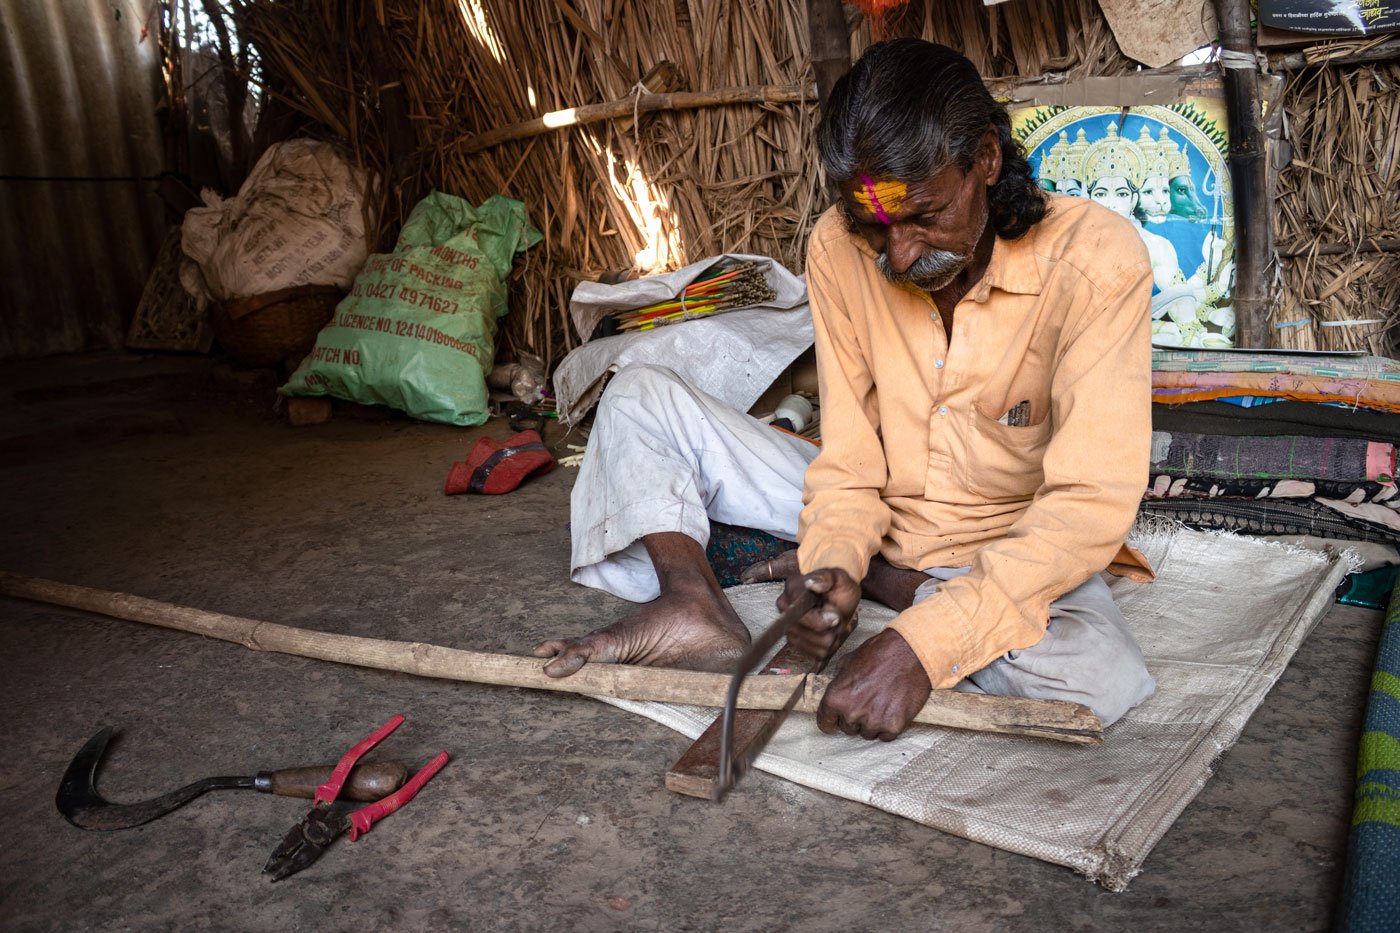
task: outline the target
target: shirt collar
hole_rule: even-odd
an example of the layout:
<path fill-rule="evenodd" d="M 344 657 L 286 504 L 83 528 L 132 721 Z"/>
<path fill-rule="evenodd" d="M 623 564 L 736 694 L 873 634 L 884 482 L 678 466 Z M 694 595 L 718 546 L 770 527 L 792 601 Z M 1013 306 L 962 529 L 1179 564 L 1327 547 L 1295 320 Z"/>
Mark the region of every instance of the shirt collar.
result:
<path fill-rule="evenodd" d="M 993 252 L 983 276 L 969 293 L 969 297 L 980 303 L 987 301 L 992 288 L 1011 293 L 1030 295 L 1040 294 L 1042 287 L 1040 267 L 1034 246 L 1036 230 L 1033 226 L 1030 231 L 1016 240 L 1008 240 L 998 236 L 994 239 Z"/>

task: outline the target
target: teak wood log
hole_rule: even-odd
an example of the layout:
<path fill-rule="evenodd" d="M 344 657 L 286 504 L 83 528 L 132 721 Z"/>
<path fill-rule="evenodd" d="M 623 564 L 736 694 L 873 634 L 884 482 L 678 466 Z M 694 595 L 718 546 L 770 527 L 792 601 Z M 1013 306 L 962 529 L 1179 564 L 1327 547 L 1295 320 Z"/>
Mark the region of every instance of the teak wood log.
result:
<path fill-rule="evenodd" d="M 128 594 L 68 584 L 0 571 L 0 595 L 22 598 L 229 641 L 253 649 L 443 679 L 629 699 L 715 707 L 722 706 L 730 677 L 721 674 L 614 664 L 590 664 L 567 678 L 555 679 L 544 674 L 541 659 L 449 648 L 423 643 L 377 639 L 315 631 L 184 607 Z M 1089 709 L 1073 703 L 936 691 L 914 721 L 930 725 L 1049 738 L 1077 744 L 1102 744 L 1102 724 Z M 746 709 L 780 709 L 787 700 L 801 675 L 749 677 L 740 693 L 739 706 Z M 831 678 L 812 677 L 795 709 L 814 713 Z"/>
<path fill-rule="evenodd" d="M 531 120 L 499 128 L 464 139 L 459 145 L 462 152 L 470 154 L 502 144 L 543 134 L 554 130 L 658 111 L 671 111 L 750 103 L 793 103 L 814 100 L 814 91 L 807 87 L 764 85 L 721 88 L 706 91 L 635 95 L 600 104 L 586 105 L 552 112 Z"/>

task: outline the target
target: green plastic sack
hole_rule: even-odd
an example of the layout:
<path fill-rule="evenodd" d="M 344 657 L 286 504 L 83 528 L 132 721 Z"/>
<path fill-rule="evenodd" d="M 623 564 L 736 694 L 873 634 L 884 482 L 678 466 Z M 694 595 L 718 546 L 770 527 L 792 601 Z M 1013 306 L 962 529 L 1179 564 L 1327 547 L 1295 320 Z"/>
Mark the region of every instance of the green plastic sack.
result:
<path fill-rule="evenodd" d="M 477 208 L 455 196 L 433 191 L 416 206 L 406 222 L 393 252 L 370 256 L 330 322 L 320 332 L 313 350 L 279 391 L 282 395 L 331 396 L 365 404 L 388 405 L 421 419 L 465 426 L 481 424 L 488 418 L 485 377 L 493 365 L 497 320 L 507 312 L 507 280 L 515 255 L 538 243 L 542 235 L 528 223 L 523 203 L 494 195 Z"/>

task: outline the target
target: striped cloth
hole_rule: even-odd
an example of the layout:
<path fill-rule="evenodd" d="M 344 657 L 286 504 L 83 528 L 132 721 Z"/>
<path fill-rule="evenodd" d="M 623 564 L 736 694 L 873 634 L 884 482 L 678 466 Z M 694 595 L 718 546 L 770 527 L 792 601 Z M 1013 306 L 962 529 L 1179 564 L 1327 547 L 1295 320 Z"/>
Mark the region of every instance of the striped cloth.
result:
<path fill-rule="evenodd" d="M 1358 759 L 1355 808 L 1349 846 L 1348 863 L 1337 920 L 1338 931 L 1394 931 L 1400 924 L 1400 586 L 1391 598 L 1378 651 Z"/>

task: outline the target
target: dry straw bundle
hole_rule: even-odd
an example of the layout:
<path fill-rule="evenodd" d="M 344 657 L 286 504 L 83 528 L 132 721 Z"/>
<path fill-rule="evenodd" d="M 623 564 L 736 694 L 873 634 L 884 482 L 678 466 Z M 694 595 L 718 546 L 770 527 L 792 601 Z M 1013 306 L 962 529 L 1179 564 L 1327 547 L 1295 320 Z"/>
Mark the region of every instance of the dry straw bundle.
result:
<path fill-rule="evenodd" d="M 1096 0 L 1026 0 L 987 6 L 980 0 L 915 0 L 902 10 L 887 16 L 883 35 L 919 37 L 953 47 L 968 57 L 984 77 L 1034 77 L 1049 73 L 1061 73 L 1070 78 L 1120 74 L 1136 69 L 1137 64 L 1123 55 Z M 871 29 L 863 27 L 857 40 L 856 54 L 871 40 Z"/>
<path fill-rule="evenodd" d="M 1400 62 L 1305 68 L 1291 74 L 1283 97 L 1293 158 L 1281 171 L 1275 217 L 1280 277 L 1274 320 L 1280 346 L 1304 349 L 1365 349 L 1378 355 L 1392 355 L 1400 332 L 1400 131 Z"/>
<path fill-rule="evenodd" d="M 500 192 L 523 201 L 546 240 L 528 254 L 503 334 L 506 356 L 530 349 L 554 362 L 579 340 L 567 322 L 567 298 L 577 280 L 630 270 L 660 272 L 723 251 L 763 254 L 800 270 L 809 229 L 827 203 L 812 142 L 818 113 L 811 92 L 805 0 L 737 4 L 726 0 L 421 0 L 242 0 L 239 25 L 258 48 L 269 83 L 290 105 L 348 142 L 360 159 L 391 182 L 375 195 L 385 243 L 415 199 L 434 187 L 475 200 Z M 986 8 L 980 0 L 915 0 L 885 20 L 886 35 L 917 35 L 961 49 L 989 76 L 1065 71 L 1073 75 L 1115 73 L 1128 68 L 1093 0 L 1030 0 Z M 613 118 L 550 129 L 480 148 L 484 136 L 552 113 L 620 101 Z M 743 88 L 740 104 L 652 110 L 650 92 L 714 92 Z M 852 21 L 853 55 L 871 41 L 869 25 Z M 390 117 L 395 101 L 402 101 L 401 131 Z"/>

